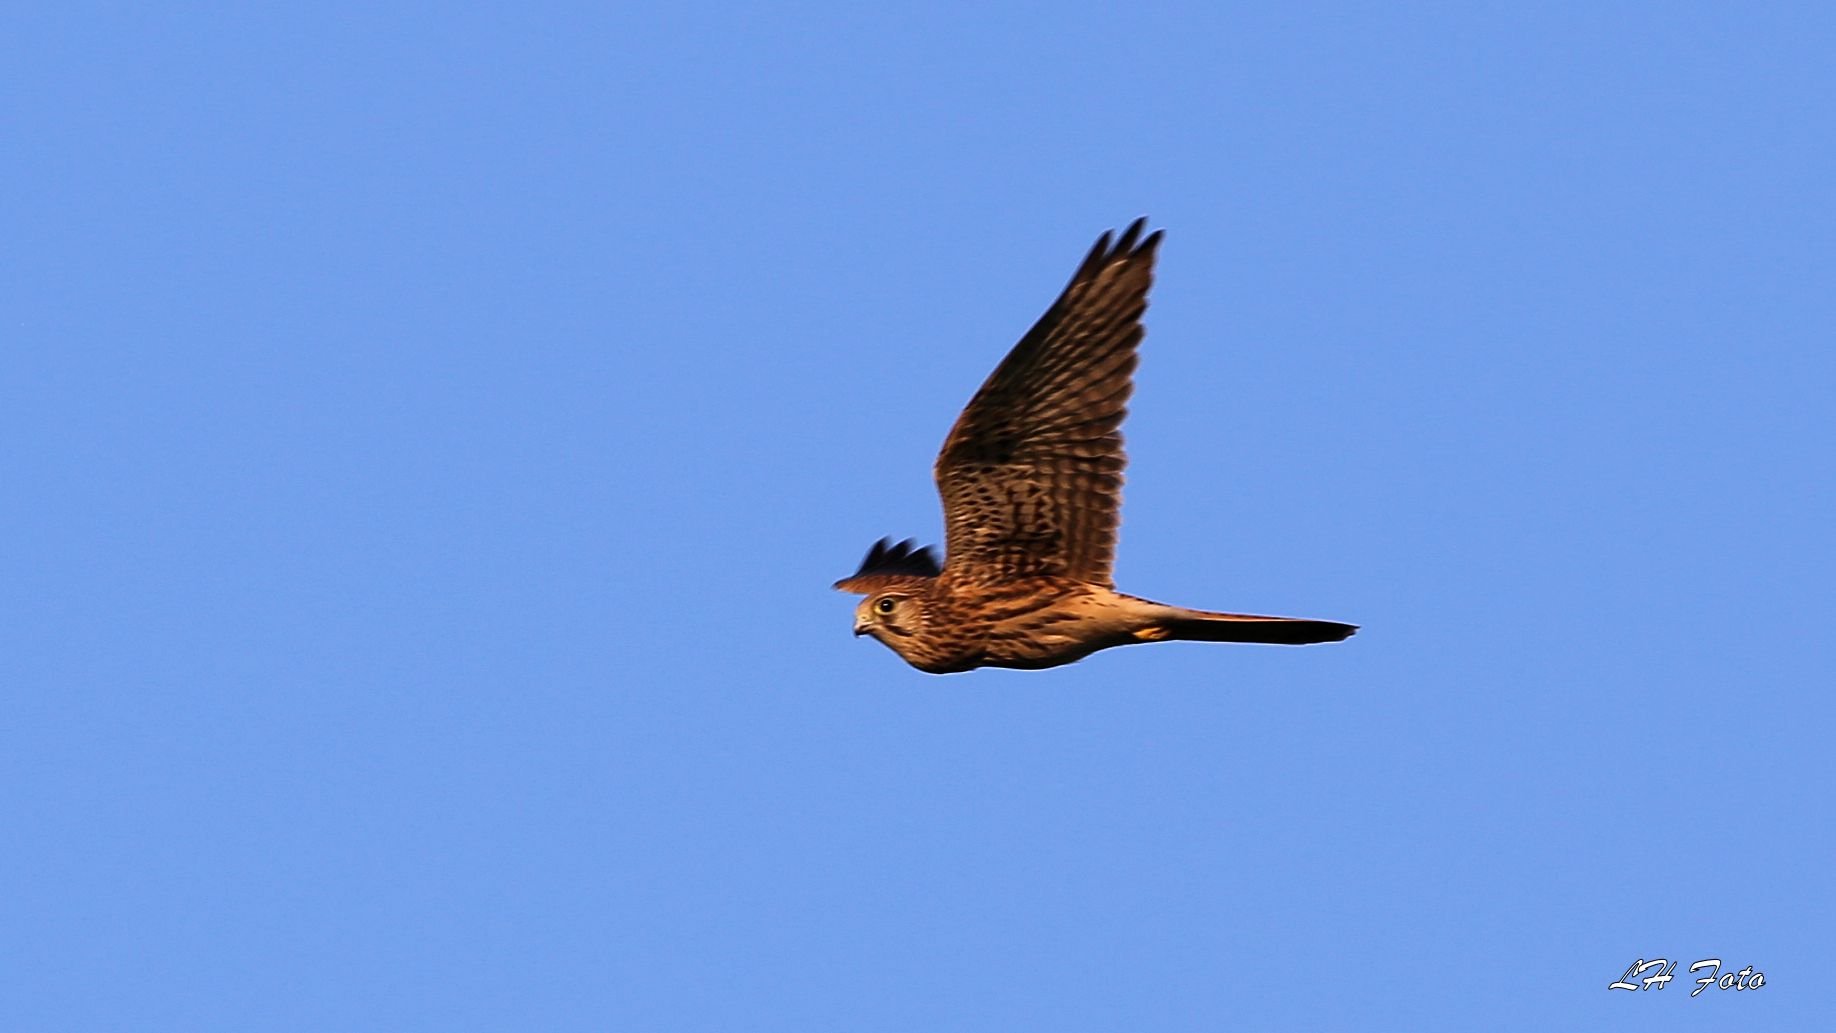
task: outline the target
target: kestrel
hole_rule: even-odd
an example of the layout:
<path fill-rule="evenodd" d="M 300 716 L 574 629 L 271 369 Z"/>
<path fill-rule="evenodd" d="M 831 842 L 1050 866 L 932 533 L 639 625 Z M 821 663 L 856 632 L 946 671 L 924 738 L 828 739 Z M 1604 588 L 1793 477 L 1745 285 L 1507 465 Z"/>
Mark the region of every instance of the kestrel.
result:
<path fill-rule="evenodd" d="M 1036 670 L 1071 663 L 1101 649 L 1134 643 L 1176 640 L 1289 644 L 1343 641 L 1358 628 L 1331 621 L 1210 612 L 1162 604 L 1115 591 L 1111 575 L 1125 458 L 1121 433 L 1161 231 L 1140 237 L 1146 219 L 1139 219 L 1113 241 L 1104 233 L 1057 300 L 999 365 L 961 413 L 942 448 L 934 468 L 946 523 L 946 561 L 940 566 L 930 549 L 883 539 L 872 548 L 856 573 L 833 587 L 866 596 L 855 612 L 854 633 L 873 636 L 921 671 L 946 674 L 987 666 Z"/>

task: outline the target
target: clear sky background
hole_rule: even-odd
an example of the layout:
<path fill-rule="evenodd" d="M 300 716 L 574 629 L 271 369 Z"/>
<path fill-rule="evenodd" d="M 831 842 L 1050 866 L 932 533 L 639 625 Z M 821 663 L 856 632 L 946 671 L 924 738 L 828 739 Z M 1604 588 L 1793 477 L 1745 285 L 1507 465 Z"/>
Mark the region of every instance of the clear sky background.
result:
<path fill-rule="evenodd" d="M 1832 906 L 1832 341 L 1836 339 L 1836 17 L 1825 4 L 1606 4 L 790 5 L 368 5 L 264 14 L 242 6 L 33 4 L 0 23 L 0 330 L 4 476 L 0 648 L 0 1025 L 7 1030 L 1807 1030 L 1828 1022 L 1836 969 Z M 879 536 L 940 538 L 929 463 L 962 402 L 1055 295 L 1096 235 L 1144 213 L 1168 230 L 1137 385 L 1118 580 L 1127 591 L 1190 605 L 1344 619 L 1365 629 L 1347 644 L 1300 649 L 1183 644 L 1111 651 L 1059 670 L 926 677 L 848 629 L 854 599 L 828 590 Z M 1690 962 L 1762 969 L 1765 988 L 1690 996 Z M 1681 961 L 1665 991 L 1606 989 L 1637 958 Z"/>

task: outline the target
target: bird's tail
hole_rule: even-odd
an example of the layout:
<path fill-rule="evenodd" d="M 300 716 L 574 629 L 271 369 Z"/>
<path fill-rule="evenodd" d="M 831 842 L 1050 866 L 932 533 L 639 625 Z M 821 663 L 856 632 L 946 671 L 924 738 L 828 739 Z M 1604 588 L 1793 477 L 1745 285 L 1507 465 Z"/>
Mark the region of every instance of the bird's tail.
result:
<path fill-rule="evenodd" d="M 1165 638 L 1175 640 L 1297 645 L 1342 641 L 1358 631 L 1357 626 L 1332 621 L 1252 615 L 1219 613 L 1179 608 L 1171 615 L 1155 621 L 1157 629 L 1164 629 Z"/>

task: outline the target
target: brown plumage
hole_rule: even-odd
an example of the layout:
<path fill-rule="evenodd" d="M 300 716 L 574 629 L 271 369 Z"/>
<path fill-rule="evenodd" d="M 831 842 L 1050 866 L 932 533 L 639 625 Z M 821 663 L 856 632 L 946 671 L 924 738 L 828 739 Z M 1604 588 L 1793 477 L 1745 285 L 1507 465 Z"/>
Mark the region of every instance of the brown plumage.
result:
<path fill-rule="evenodd" d="M 1099 649 L 1139 642 L 1178 640 L 1302 644 L 1343 640 L 1357 627 L 1329 621 L 1206 612 L 1161 604 L 1115 592 L 1111 578 L 1125 457 L 1119 428 L 1125 416 L 1160 232 L 1141 238 L 1145 220 L 1136 220 L 1114 242 L 1104 233 L 1055 303 L 1004 359 L 962 412 L 936 460 L 935 475 L 946 517 L 946 564 L 909 542 L 875 544 L 857 572 L 834 587 L 867 596 L 856 610 L 854 633 L 872 635 L 920 670 L 942 674 L 981 667 L 1042 668 L 1073 662 Z"/>

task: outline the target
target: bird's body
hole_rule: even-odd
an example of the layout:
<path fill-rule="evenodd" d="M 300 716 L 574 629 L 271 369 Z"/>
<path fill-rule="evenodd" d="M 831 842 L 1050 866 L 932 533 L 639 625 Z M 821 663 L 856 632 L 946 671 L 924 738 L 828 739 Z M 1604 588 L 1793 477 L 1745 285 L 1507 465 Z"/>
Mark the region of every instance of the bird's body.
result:
<path fill-rule="evenodd" d="M 1105 647 L 1143 640 L 1133 636 L 1146 626 L 1127 607 L 1133 600 L 1107 589 L 1060 578 L 1042 577 L 959 591 L 948 576 L 940 576 L 924 589 L 920 622 L 910 635 L 898 623 L 876 620 L 875 599 L 864 601 L 855 627 L 859 634 L 882 634 L 882 639 L 913 666 L 929 673 L 952 673 L 984 666 L 1035 669 L 1066 664 Z"/>
<path fill-rule="evenodd" d="M 867 596 L 856 611 L 855 633 L 873 636 L 921 671 L 949 674 L 985 666 L 1036 669 L 1068 664 L 1103 648 L 1140 642 L 1183 640 L 1300 644 L 1342 640 L 1357 629 L 1337 622 L 1207 612 L 1166 605 L 1116 592 L 1110 579 L 1125 458 L 1119 431 L 1131 385 L 1159 232 L 1142 239 L 1139 219 L 1112 245 L 1105 233 L 1055 304 L 1003 361 L 963 411 L 938 457 L 935 473 L 946 516 L 947 563 L 939 565 L 928 549 L 878 542 L 856 573 L 834 587 Z"/>
<path fill-rule="evenodd" d="M 1137 643 L 1178 640 L 1301 644 L 1342 639 L 1351 633 L 1347 625 L 1313 620 L 1214 613 L 1167 605 L 1061 577 L 1028 578 L 993 586 L 958 586 L 945 574 L 912 584 L 877 591 L 857 607 L 856 635 L 874 635 L 915 667 L 930 674 L 955 673 L 982 667 L 1041 669 L 1071 663 L 1101 649 Z M 883 599 L 894 607 L 883 613 L 877 609 Z M 901 622 L 902 609 L 915 619 Z"/>

